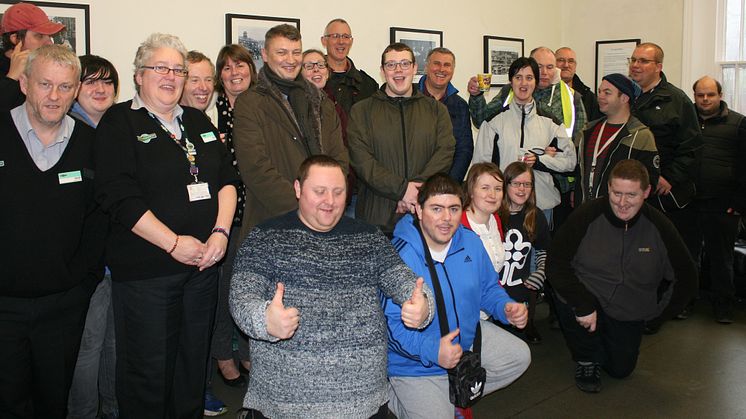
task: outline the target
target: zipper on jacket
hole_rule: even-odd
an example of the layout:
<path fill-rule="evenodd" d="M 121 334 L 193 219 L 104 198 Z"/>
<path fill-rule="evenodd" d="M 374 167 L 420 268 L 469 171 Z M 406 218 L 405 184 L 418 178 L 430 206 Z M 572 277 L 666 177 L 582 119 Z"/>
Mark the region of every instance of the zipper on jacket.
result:
<path fill-rule="evenodd" d="M 404 162 L 404 176 L 407 181 L 409 181 L 408 159 L 407 155 L 406 132 L 405 126 L 403 106 L 403 102 L 402 98 L 397 98 L 397 101 L 400 113 L 401 128 L 402 134 L 402 142 Z"/>
<path fill-rule="evenodd" d="M 526 114 L 525 111 L 525 105 L 521 106 L 520 106 L 522 113 L 521 126 L 520 147 L 522 150 L 524 147 L 524 130 Z"/>
<path fill-rule="evenodd" d="M 441 265 L 450 290 L 453 309 L 455 315 L 456 325 L 457 328 L 460 328 L 460 321 L 456 304 L 455 297 L 455 293 L 449 276 L 444 263 L 438 262 Z M 461 334 L 459 334 L 458 339 L 460 344 L 461 340 Z M 441 286 L 442 288 L 442 283 Z"/>

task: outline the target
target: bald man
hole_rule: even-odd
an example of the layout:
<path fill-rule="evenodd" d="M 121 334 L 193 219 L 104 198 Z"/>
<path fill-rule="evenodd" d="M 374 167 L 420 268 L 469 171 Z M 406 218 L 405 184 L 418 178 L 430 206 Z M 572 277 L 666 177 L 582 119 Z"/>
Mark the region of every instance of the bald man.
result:
<path fill-rule="evenodd" d="M 600 111 L 598 102 L 595 94 L 592 88 L 586 86 L 576 73 L 578 63 L 575 51 L 568 47 L 561 47 L 555 51 L 556 63 L 561 72 L 560 76 L 563 82 L 576 91 L 581 96 L 583 104 L 587 114 L 588 121 L 592 121 L 600 118 L 604 116 Z"/>
<path fill-rule="evenodd" d="M 746 117 L 728 108 L 726 102 L 722 100 L 722 86 L 718 81 L 706 75 L 695 82 L 693 88 L 697 114 L 702 132 L 703 147 L 697 186 L 697 193 L 694 204 L 697 214 L 698 237 L 695 242 L 701 247 L 704 242 L 704 251 L 709 259 L 710 290 L 713 296 L 712 302 L 716 321 L 722 324 L 729 324 L 733 322 L 733 305 L 735 297 L 733 264 L 734 246 L 740 217 L 746 210 L 746 171 L 743 164 L 746 160 Z"/>

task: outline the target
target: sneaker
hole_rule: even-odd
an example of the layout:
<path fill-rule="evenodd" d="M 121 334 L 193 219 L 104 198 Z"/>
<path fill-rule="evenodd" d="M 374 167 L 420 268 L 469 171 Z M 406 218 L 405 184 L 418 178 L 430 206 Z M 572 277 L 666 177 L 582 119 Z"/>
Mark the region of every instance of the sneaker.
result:
<path fill-rule="evenodd" d="M 224 403 L 219 399 L 209 390 L 205 392 L 205 397 L 204 416 L 213 417 L 222 415 L 228 412 L 228 409 Z"/>
<path fill-rule="evenodd" d="M 716 321 L 721 324 L 729 324 L 733 323 L 734 319 L 732 307 L 728 305 L 716 305 L 714 309 Z"/>
<path fill-rule="evenodd" d="M 582 391 L 590 393 L 598 393 L 601 389 L 601 369 L 600 364 L 591 362 L 577 362 L 576 366 L 575 375 L 576 386 Z"/>
<path fill-rule="evenodd" d="M 473 419 L 473 413 L 471 408 L 467 408 L 455 407 L 454 418 L 457 419 Z"/>

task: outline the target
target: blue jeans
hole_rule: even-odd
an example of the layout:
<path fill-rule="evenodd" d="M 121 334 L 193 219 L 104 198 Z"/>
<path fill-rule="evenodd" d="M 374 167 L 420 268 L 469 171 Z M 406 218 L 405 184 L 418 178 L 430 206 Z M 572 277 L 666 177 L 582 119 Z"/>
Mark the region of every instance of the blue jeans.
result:
<path fill-rule="evenodd" d="M 111 279 L 108 274 L 97 287 L 91 298 L 87 314 L 82 338 L 68 401 L 68 419 L 80 419 L 95 418 L 98 412 L 100 394 L 102 413 L 106 416 L 117 416 L 117 402 L 115 392 L 115 345 L 113 307 L 111 303 Z"/>

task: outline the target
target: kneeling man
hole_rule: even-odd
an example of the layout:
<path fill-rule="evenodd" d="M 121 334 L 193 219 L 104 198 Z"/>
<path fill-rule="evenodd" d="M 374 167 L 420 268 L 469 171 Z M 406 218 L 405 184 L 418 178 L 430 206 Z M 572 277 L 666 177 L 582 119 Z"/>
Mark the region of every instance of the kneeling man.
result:
<path fill-rule="evenodd" d="M 398 315 L 403 326 L 412 328 L 425 327 L 433 317 L 433 295 L 402 261 L 384 235 L 376 227 L 343 216 L 346 198 L 346 178 L 340 163 L 329 156 L 311 156 L 302 163 L 294 186 L 299 208 L 260 224 L 252 230 L 240 247 L 234 266 L 230 299 L 231 312 L 238 326 L 254 340 L 250 345 L 252 365 L 244 406 L 252 410 L 247 418 L 386 418 L 387 387 L 386 378 L 386 324 L 380 304 L 379 293 L 389 296 L 401 306 Z"/>
<path fill-rule="evenodd" d="M 648 172 L 642 163 L 636 160 L 622 160 L 612 169 L 608 183 L 608 196 L 590 201 L 574 211 L 554 237 L 547 259 L 547 275 L 555 292 L 556 307 L 561 327 L 576 366 L 575 383 L 582 391 L 595 393 L 601 390 L 601 368 L 614 378 L 627 377 L 635 368 L 645 321 L 657 318 L 665 320 L 681 312 L 696 292 L 697 277 L 695 265 L 676 229 L 666 216 L 645 202 L 651 190 Z"/>
<path fill-rule="evenodd" d="M 389 407 L 400 418 L 450 419 L 454 417 L 454 407 L 449 400 L 449 385 L 447 370 L 456 366 L 464 351 L 472 348 L 478 323 L 482 334 L 481 362 L 487 373 L 484 395 L 506 386 L 522 375 L 530 363 L 530 351 L 523 341 L 488 321 L 480 321 L 480 308 L 500 322 L 523 328 L 527 321 L 527 309 L 523 304 L 514 302 L 498 283 L 498 276 L 478 236 L 460 225 L 462 213 L 462 190 L 458 183 L 444 174 L 436 174 L 423 183 L 418 194 L 415 219 L 412 215 L 405 215 L 395 226 L 393 243 L 405 263 L 432 288 L 433 283 L 425 254 L 429 251 L 441 287 L 450 333 L 442 337 L 438 316 L 423 331 L 404 327 L 400 318 L 402 307 L 396 302 L 386 298 L 383 303 L 389 330 L 388 372 L 391 386 Z M 421 234 L 428 245 L 425 249 Z"/>

